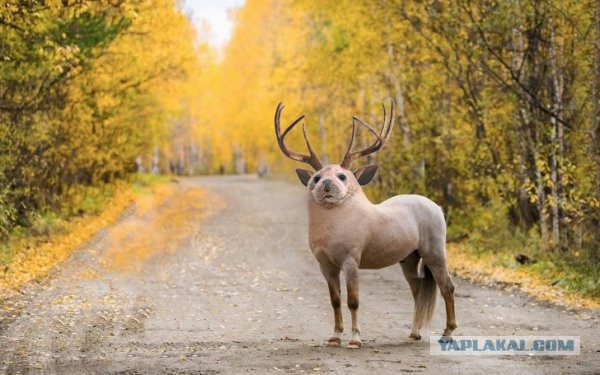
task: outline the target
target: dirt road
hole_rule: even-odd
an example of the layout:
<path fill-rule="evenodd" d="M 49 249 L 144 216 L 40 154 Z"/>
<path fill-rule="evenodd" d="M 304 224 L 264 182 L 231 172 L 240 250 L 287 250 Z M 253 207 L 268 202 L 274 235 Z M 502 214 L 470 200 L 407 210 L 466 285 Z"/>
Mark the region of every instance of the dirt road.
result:
<path fill-rule="evenodd" d="M 179 245 L 145 258 L 142 265 L 130 268 L 105 267 L 102 261 L 115 247 L 109 231 L 103 232 L 40 285 L 30 286 L 19 302 L 22 311 L 15 319 L 5 316 L 0 335 L 0 373 L 55 373 L 59 374 L 108 373 L 196 373 L 201 374 L 232 373 L 312 373 L 319 372 L 365 374 L 411 372 L 430 373 L 600 373 L 600 325 L 597 312 L 588 312 L 588 316 L 540 304 L 519 294 L 482 287 L 457 280 L 458 335 L 568 335 L 581 337 L 581 356 L 532 356 L 441 357 L 429 355 L 428 333 L 439 335 L 444 325 L 443 304 L 439 302 L 431 330 L 423 332 L 425 340 L 416 343 L 408 339 L 413 303 L 399 266 L 377 271 L 361 271 L 361 314 L 363 349 L 328 348 L 324 345 L 333 324 L 327 289 L 315 261 L 308 250 L 304 194 L 301 187 L 282 182 L 260 180 L 253 177 L 210 177 L 183 180 L 178 184 L 183 189 L 208 188 L 207 205 L 214 199 L 220 200 L 219 209 L 208 216 L 199 214 L 188 226 L 193 230 Z M 133 216 L 130 212 L 116 226 L 128 226 Z M 348 342 L 349 314 L 345 308 L 346 331 L 344 339 Z"/>

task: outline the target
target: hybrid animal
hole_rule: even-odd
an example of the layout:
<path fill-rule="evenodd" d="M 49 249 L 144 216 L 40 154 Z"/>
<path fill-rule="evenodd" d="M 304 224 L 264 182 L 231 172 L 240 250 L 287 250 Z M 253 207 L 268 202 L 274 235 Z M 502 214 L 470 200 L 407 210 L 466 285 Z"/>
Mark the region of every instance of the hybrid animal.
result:
<path fill-rule="evenodd" d="M 359 269 L 377 269 L 399 264 L 409 285 L 414 299 L 415 307 L 410 338 L 417 340 L 421 338 L 420 331 L 431 319 L 434 311 L 438 286 L 444 299 L 447 319 L 442 339 L 450 339 L 453 331 L 457 328 L 454 301 L 454 285 L 447 268 L 445 244 L 446 238 L 446 222 L 441 208 L 426 197 L 415 195 L 398 195 L 378 204 L 372 204 L 367 198 L 361 188 L 372 180 L 378 169 L 378 165 L 366 165 L 352 171 L 351 165 L 360 158 L 376 152 L 382 148 L 390 138 L 394 117 L 394 104 L 392 100 L 388 119 L 384 103 L 382 129 L 378 133 L 372 126 L 353 116 L 352 133 L 348 149 L 340 164 L 323 165 L 309 142 L 304 122 L 302 128 L 309 155 L 300 154 L 291 149 L 285 142 L 285 137 L 306 115 L 299 117 L 281 132 L 280 118 L 284 107 L 281 102 L 277 107 L 274 120 L 277 142 L 283 154 L 292 159 L 309 165 L 315 170 L 297 169 L 297 174 L 303 185 L 307 186 L 310 249 L 318 261 L 322 273 L 328 285 L 335 323 L 333 334 L 328 340 L 328 346 L 340 347 L 343 329 L 341 298 L 340 272 L 344 271 L 347 290 L 347 305 L 351 312 L 352 334 L 348 348 L 361 348 L 361 341 L 358 317 L 359 299 Z M 375 142 L 360 151 L 352 151 L 358 123 L 375 136 Z"/>

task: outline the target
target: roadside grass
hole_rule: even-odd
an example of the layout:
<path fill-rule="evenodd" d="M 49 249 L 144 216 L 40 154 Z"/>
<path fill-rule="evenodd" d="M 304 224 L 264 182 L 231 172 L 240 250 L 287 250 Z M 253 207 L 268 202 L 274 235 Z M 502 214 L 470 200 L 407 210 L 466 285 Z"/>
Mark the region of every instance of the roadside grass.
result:
<path fill-rule="evenodd" d="M 195 246 L 199 241 L 211 242 L 209 236 L 205 233 L 201 236 L 196 235 L 200 223 L 207 217 L 219 211 L 225 206 L 225 202 L 216 194 L 207 188 L 182 184 L 162 184 L 155 188 L 153 193 L 136 198 L 135 209 L 127 219 L 108 229 L 107 234 L 110 245 L 103 250 L 99 263 L 104 269 L 122 273 L 134 273 L 145 272 L 148 262 L 158 261 L 162 262 L 165 257 L 181 248 L 183 240 L 187 240 L 191 246 Z M 210 252 L 202 255 L 205 259 L 209 259 L 216 254 Z"/>
<path fill-rule="evenodd" d="M 589 270 L 589 274 L 584 274 L 563 260 L 539 259 L 534 263 L 522 265 L 514 260 L 514 255 L 509 252 L 499 253 L 486 253 L 478 252 L 467 244 L 448 244 L 448 261 L 451 272 L 458 276 L 481 284 L 518 289 L 537 299 L 570 308 L 600 308 L 600 300 L 597 296 L 598 278 L 593 276 L 595 271 Z"/>
<path fill-rule="evenodd" d="M 539 237 L 534 231 L 527 234 L 510 231 L 502 220 L 498 220 L 488 226 L 478 225 L 480 229 L 466 235 L 463 227 L 449 229 L 448 261 L 451 271 L 458 276 L 481 284 L 518 289 L 537 299 L 570 308 L 600 308 L 600 264 L 598 259 L 591 259 L 593 252 L 582 249 L 575 249 L 554 251 L 541 249 Z"/>
<path fill-rule="evenodd" d="M 67 259 L 71 253 L 89 240 L 101 229 L 115 222 L 137 197 L 151 194 L 156 187 L 167 183 L 171 177 L 146 175 L 138 175 L 129 182 L 122 181 L 112 185 L 90 188 L 82 188 L 71 191 L 65 198 L 70 204 L 64 204 L 61 210 L 48 211 L 35 213 L 30 227 L 15 229 L 6 241 L 0 243 L 0 300 L 5 294 L 17 289 L 30 281 L 42 279 L 57 264 Z"/>

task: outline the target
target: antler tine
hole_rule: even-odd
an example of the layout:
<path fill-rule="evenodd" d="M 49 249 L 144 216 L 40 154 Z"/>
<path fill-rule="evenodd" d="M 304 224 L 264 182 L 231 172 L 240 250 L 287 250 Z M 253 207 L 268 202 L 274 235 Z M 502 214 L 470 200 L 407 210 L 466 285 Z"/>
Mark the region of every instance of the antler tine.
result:
<path fill-rule="evenodd" d="M 284 155 L 293 160 L 309 164 L 316 170 L 322 169 L 322 164 L 311 145 L 309 141 L 304 122 L 302 125 L 304 138 L 308 148 L 310 155 L 306 155 L 300 154 L 289 148 L 285 142 L 285 137 L 299 122 L 305 118 L 305 114 L 301 116 L 288 126 L 282 134 L 281 132 L 280 117 L 284 107 L 285 107 L 281 101 L 276 108 L 274 121 L 276 137 L 280 148 Z"/>
<path fill-rule="evenodd" d="M 322 168 L 321 163 L 316 153 L 312 147 L 309 140 L 306 129 L 305 123 L 303 123 L 302 126 L 303 135 L 305 140 L 305 142 L 309 151 L 310 157 L 318 161 L 319 161 L 319 168 L 314 168 L 317 170 Z"/>
<path fill-rule="evenodd" d="M 365 127 L 378 138 L 378 142 L 380 137 L 381 139 L 381 134 L 378 134 L 374 128 L 370 125 L 359 118 L 353 116 L 353 125 L 354 127 L 354 122 L 358 122 L 359 123 Z"/>
<path fill-rule="evenodd" d="M 360 119 L 360 118 L 353 116 L 353 120 L 352 131 L 350 142 L 342 163 L 341 166 L 344 167 L 344 161 L 348 161 L 345 163 L 349 165 L 359 157 L 357 156 L 352 156 L 351 151 L 355 141 L 356 125 L 357 121 L 361 125 L 367 128 L 371 133 L 377 137 L 376 144 L 378 144 L 381 140 L 380 136 L 372 126 L 365 122 Z M 349 159 L 352 158 L 352 160 Z"/>
<path fill-rule="evenodd" d="M 384 131 L 386 127 L 387 113 L 386 108 L 383 102 L 382 103 L 383 115 L 383 119 L 381 133 L 380 135 L 384 137 L 388 134 L 384 135 Z"/>
<path fill-rule="evenodd" d="M 352 131 L 349 145 L 344 157 L 344 161 L 347 155 L 350 153 L 354 143 L 356 127 L 356 124 L 354 120 L 353 122 L 352 127 Z M 353 117 L 353 119 L 355 120 L 357 119 Z"/>
<path fill-rule="evenodd" d="M 393 126 L 395 103 L 393 99 L 391 100 L 390 109 L 390 118 L 389 122 L 387 126 L 387 132 L 385 136 L 384 137 L 384 143 L 388 143 L 387 142 L 391 136 L 391 131 Z M 386 111 L 384 103 L 382 101 L 382 105 L 384 112 L 384 125 L 385 127 L 386 115 Z M 382 132 L 383 134 L 383 129 Z"/>
<path fill-rule="evenodd" d="M 382 103 L 383 111 L 383 122 L 381 130 L 378 134 L 373 127 L 356 117 L 353 117 L 353 123 L 352 138 L 348 149 L 340 165 L 344 168 L 349 169 L 354 161 L 355 161 L 361 157 L 374 153 L 381 149 L 390 138 L 393 121 L 394 107 L 394 103 L 392 99 L 390 117 L 388 122 L 387 119 L 387 112 L 384 103 Z M 376 141 L 371 145 L 359 151 L 351 152 L 354 140 L 356 124 L 357 122 L 365 127 L 377 137 Z"/>
<path fill-rule="evenodd" d="M 385 144 L 389 139 L 391 135 L 392 125 L 393 121 L 394 107 L 394 102 L 392 99 L 391 104 L 391 113 L 390 120 L 391 121 L 387 122 L 387 113 L 386 108 L 383 102 L 382 103 L 383 115 L 382 128 L 380 133 L 380 137 L 381 141 Z"/>

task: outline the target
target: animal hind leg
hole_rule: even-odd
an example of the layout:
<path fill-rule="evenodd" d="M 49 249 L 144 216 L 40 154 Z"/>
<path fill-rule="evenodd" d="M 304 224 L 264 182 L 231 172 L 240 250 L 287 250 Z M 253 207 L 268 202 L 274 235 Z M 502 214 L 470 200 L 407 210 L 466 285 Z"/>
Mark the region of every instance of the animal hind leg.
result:
<path fill-rule="evenodd" d="M 416 307 L 418 293 L 421 284 L 422 276 L 419 271 L 419 265 L 420 257 L 417 251 L 415 251 L 406 258 L 400 262 L 404 275 L 410 287 L 414 302 Z M 419 328 L 417 313 L 416 308 L 413 317 L 412 327 L 409 337 L 410 338 L 417 340 L 421 339 Z"/>
<path fill-rule="evenodd" d="M 446 325 L 442 338 L 447 339 L 451 338 L 451 334 L 457 327 L 455 312 L 454 294 L 455 286 L 448 271 L 445 256 L 445 250 L 443 256 L 431 259 L 424 259 L 425 263 L 430 270 L 439 288 L 445 303 L 446 313 L 447 318 Z"/>

